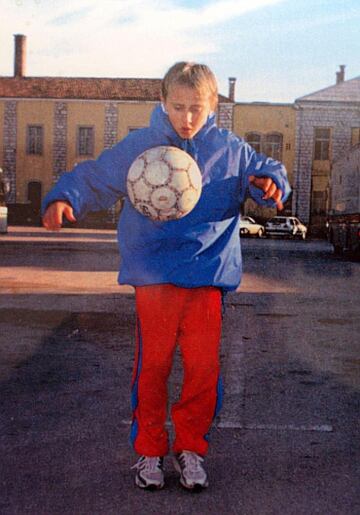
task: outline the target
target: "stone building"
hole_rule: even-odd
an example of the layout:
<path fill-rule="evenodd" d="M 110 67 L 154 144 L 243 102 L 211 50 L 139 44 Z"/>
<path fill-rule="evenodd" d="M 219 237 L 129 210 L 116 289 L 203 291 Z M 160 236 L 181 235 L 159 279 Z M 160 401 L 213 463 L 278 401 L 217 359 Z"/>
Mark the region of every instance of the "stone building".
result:
<path fill-rule="evenodd" d="M 160 100 L 160 91 L 161 79 L 121 78 L 30 77 L 25 75 L 26 55 L 26 36 L 16 34 L 15 41 L 14 77 L 0 77 L 0 165 L 11 184 L 11 191 L 8 200 L 10 222 L 39 222 L 40 201 L 61 173 L 72 168 L 75 164 L 83 160 L 95 158 L 104 149 L 109 148 L 131 131 L 148 125 L 151 113 L 154 107 Z M 219 94 L 218 118 L 220 126 L 231 129 L 232 125 L 233 100 Z"/>
<path fill-rule="evenodd" d="M 329 202 L 330 214 L 341 215 L 357 215 L 359 218 L 360 208 L 360 142 L 353 146 L 351 150 L 333 163 L 331 171 L 330 184 L 330 195 Z"/>
<path fill-rule="evenodd" d="M 135 129 L 148 125 L 152 110 L 159 101 L 161 79 L 119 78 L 30 77 L 26 75 L 26 36 L 15 35 L 14 76 L 0 78 L 0 165 L 11 184 L 11 190 L 8 201 L 10 223 L 38 223 L 41 200 L 62 172 L 70 169 L 81 160 L 95 158 L 104 149 L 109 147 Z M 344 67 L 340 67 L 335 85 L 298 99 L 292 104 L 235 102 L 235 77 L 229 78 L 229 96 L 219 95 L 218 124 L 244 138 L 257 150 L 284 162 L 288 172 L 293 194 L 285 206 L 285 213 L 298 216 L 315 230 L 324 228 L 328 205 L 329 176 L 332 161 L 340 157 L 360 141 L 360 77 L 345 82 Z M 275 210 L 260 208 L 249 199 L 243 207 L 244 212 L 263 219 L 276 214 Z M 103 219 L 109 220 L 106 212 Z"/>
<path fill-rule="evenodd" d="M 360 142 L 360 77 L 345 81 L 345 66 L 341 66 L 337 76 L 336 84 L 300 98 L 295 101 L 296 116 L 296 141 L 293 188 L 293 212 L 310 225 L 314 233 L 320 233 L 324 231 L 329 205 L 329 181 L 332 162 L 349 153 L 352 148 Z"/>

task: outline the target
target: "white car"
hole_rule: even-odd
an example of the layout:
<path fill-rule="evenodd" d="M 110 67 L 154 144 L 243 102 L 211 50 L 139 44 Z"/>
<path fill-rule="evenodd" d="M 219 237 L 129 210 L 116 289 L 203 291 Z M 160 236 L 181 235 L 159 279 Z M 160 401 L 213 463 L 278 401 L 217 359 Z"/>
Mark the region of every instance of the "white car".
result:
<path fill-rule="evenodd" d="M 244 236 L 245 235 L 251 236 L 249 235 L 251 235 L 259 237 L 263 237 L 265 233 L 265 229 L 263 225 L 256 223 L 254 219 L 248 216 L 242 216 L 240 219 L 240 234 Z"/>
<path fill-rule="evenodd" d="M 307 233 L 307 228 L 299 219 L 295 217 L 275 216 L 266 222 L 265 227 L 266 235 L 271 236 L 275 236 L 277 235 L 282 236 L 297 237 L 305 240 Z"/>

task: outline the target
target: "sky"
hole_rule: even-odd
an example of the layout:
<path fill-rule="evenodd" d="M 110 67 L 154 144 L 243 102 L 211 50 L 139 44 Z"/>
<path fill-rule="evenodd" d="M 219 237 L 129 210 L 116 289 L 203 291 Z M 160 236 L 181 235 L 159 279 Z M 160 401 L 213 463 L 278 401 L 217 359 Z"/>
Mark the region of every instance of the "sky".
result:
<path fill-rule="evenodd" d="M 210 66 L 217 76 L 220 92 L 228 96 L 228 77 L 236 77 L 236 102 L 271 102 L 292 103 L 295 99 L 334 84 L 339 65 L 346 64 L 345 79 L 360 76 L 360 0 L 113 0 L 0 0 L 0 76 L 13 76 L 14 34 L 26 34 L 27 41 L 26 76 L 111 77 L 161 78 L 172 64 L 181 60 L 202 62 Z"/>

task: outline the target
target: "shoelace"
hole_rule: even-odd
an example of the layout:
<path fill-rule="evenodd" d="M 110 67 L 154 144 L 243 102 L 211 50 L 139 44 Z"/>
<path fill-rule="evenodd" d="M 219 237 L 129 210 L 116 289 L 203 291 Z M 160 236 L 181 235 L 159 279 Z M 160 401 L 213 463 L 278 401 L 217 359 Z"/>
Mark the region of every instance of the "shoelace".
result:
<path fill-rule="evenodd" d="M 184 468 L 187 468 L 190 472 L 195 473 L 199 471 L 203 471 L 202 465 L 201 464 L 204 460 L 203 458 L 195 453 L 187 452 L 182 452 L 179 457 Z"/>
<path fill-rule="evenodd" d="M 134 469 L 138 469 L 143 470 L 146 472 L 157 472 L 155 471 L 161 470 L 162 464 L 162 458 L 160 457 L 141 457 L 135 465 L 130 468 Z"/>

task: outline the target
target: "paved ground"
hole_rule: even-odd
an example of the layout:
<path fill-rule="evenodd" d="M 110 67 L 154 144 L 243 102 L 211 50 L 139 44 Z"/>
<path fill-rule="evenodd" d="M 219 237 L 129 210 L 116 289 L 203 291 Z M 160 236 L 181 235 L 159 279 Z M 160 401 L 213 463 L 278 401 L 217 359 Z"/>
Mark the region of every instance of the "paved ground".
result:
<path fill-rule="evenodd" d="M 39 228 L 10 228 L 8 235 L 0 235 L 0 489 L 0 514 L 117 514 L 174 513 L 193 514 L 356 514 L 360 512 L 359 433 L 360 377 L 359 341 L 360 317 L 358 300 L 360 264 L 334 258 L 326 242 L 281 242 L 277 240 L 244 240 L 245 276 L 240 291 L 226 297 L 222 357 L 226 396 L 223 410 L 213 429 L 208 464 L 212 486 L 200 495 L 190 495 L 180 489 L 169 458 L 166 463 L 168 479 L 166 490 L 158 493 L 140 492 L 132 485 L 134 456 L 128 444 L 130 411 L 129 386 L 132 364 L 134 320 L 134 306 L 132 288 L 116 286 L 118 259 L 114 231 L 67 230 L 50 235 Z M 170 382 L 170 399 L 178 395 L 181 382 L 181 367 L 178 355 Z"/>

